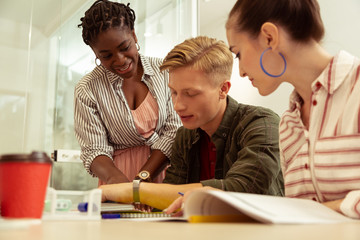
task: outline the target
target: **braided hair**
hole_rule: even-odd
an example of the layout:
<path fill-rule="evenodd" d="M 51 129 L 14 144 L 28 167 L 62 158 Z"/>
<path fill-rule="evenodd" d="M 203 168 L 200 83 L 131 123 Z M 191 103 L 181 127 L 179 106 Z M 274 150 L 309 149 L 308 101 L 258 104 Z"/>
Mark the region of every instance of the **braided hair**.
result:
<path fill-rule="evenodd" d="M 85 13 L 84 17 L 80 18 L 81 23 L 77 26 L 83 28 L 82 33 L 83 40 L 87 46 L 95 41 L 99 33 L 103 32 L 110 28 L 119 27 L 127 27 L 131 30 L 135 29 L 134 28 L 134 24 L 136 16 L 134 11 L 129 7 L 130 3 L 126 5 L 121 3 L 113 2 L 106 0 L 96 0 L 93 4 Z"/>

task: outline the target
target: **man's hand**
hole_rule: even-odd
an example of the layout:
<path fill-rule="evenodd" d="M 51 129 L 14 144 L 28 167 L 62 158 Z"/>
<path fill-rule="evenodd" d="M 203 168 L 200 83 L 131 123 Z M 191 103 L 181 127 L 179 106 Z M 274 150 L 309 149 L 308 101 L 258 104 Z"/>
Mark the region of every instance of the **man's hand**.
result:
<path fill-rule="evenodd" d="M 183 216 L 183 207 L 185 196 L 186 195 L 187 197 L 187 194 L 185 194 L 185 195 L 178 198 L 166 209 L 163 211 L 167 214 L 172 214 L 172 216 Z M 191 192 L 190 190 L 189 192 Z"/>
<path fill-rule="evenodd" d="M 217 190 L 222 191 L 220 190 L 215 188 L 209 187 L 200 187 L 202 188 L 198 188 L 191 190 L 188 191 L 184 194 L 185 195 L 178 198 L 166 209 L 163 211 L 167 214 L 172 214 L 172 216 L 183 216 L 183 210 L 184 204 L 186 200 L 191 193 L 195 191 L 202 191 L 213 190 Z"/>

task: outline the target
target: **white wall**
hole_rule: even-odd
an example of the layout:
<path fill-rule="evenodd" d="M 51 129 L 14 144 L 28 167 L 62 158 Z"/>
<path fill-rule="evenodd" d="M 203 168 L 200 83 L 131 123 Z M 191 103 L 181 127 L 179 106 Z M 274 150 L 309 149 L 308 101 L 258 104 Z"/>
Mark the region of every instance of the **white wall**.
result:
<path fill-rule="evenodd" d="M 336 54 L 340 50 L 345 50 L 360 58 L 360 49 L 359 45 L 360 37 L 360 0 L 347 0 L 343 1 L 333 0 L 318 0 L 321 10 L 323 20 L 326 30 L 323 44 L 324 48 L 332 54 Z M 268 107 L 280 115 L 288 108 L 288 98 L 293 88 L 288 84 L 281 85 L 274 93 L 269 96 L 264 97 L 259 94 L 256 88 L 253 87 L 247 78 L 240 78 L 237 64 L 239 63 L 235 60 L 231 83 L 232 81 L 232 87 L 229 94 L 238 101 L 243 103 Z M 208 24 L 200 29 L 200 34 L 218 38 L 219 39 L 226 41 L 225 24 L 230 7 L 221 17 Z M 236 0 L 225 0 L 228 1 L 236 2 Z M 224 0 L 211 0 L 221 2 Z"/>
<path fill-rule="evenodd" d="M 330 53 L 335 54 L 340 50 L 345 50 L 351 53 L 356 56 L 360 57 L 360 49 L 359 45 L 360 37 L 360 0 L 346 0 L 342 1 L 336 0 L 318 0 L 320 5 L 321 11 L 322 16 L 326 30 L 326 34 L 323 45 Z"/>
<path fill-rule="evenodd" d="M 26 152 L 33 150 L 51 149 L 53 133 L 47 129 L 52 129 L 53 123 L 53 112 L 55 104 L 54 95 L 56 71 L 56 63 L 54 59 L 49 59 L 48 55 L 57 55 L 47 52 L 59 41 L 55 39 L 49 41 L 47 27 L 38 27 L 39 23 L 46 25 L 50 21 L 43 21 L 44 16 L 38 10 L 42 5 L 39 0 L 18 0 L 15 5 L 13 0 L 2 0 L 0 6 L 0 35 L 5 37 L 0 38 L 0 64 L 1 68 L 0 75 L 0 154 L 12 152 Z M 342 49 L 360 57 L 360 49 L 357 44 L 360 39 L 360 0 L 319 0 L 324 23 L 326 27 L 326 34 L 323 45 L 330 53 L 334 54 Z M 268 107 L 272 109 L 280 115 L 288 108 L 288 97 L 292 89 L 290 85 L 283 85 L 272 95 L 265 97 L 260 96 L 247 79 L 239 78 L 237 63 L 235 63 L 230 94 L 240 102 Z M 202 4 L 206 2 L 214 7 L 199 10 L 203 15 L 200 19 L 206 16 L 210 21 L 205 24 L 200 22 L 200 34 L 218 38 L 226 41 L 225 24 L 228 13 L 236 0 L 215 0 L 209 1 L 199 0 Z M 37 24 L 33 25 L 31 40 L 29 43 L 30 11 L 34 3 L 34 20 Z M 59 1 L 53 0 L 57 7 L 55 9 L 65 8 L 71 0 L 65 0 Z M 59 16 L 51 16 L 52 21 L 58 22 L 55 26 L 61 22 Z M 77 0 L 79 6 L 86 0 Z M 21 17 L 20 21 L 14 21 L 15 17 Z M 73 14 L 75 10 L 71 10 L 69 15 Z M 79 9 L 78 6 L 71 9 Z M 23 8 L 24 12 L 18 12 Z M 22 8 L 18 8 L 19 3 Z M 39 22 L 35 21 L 38 17 Z M 70 89 L 70 93 L 74 90 Z"/>
<path fill-rule="evenodd" d="M 1 54 L 0 61 L 1 68 L 0 77 L 0 108 L 1 112 L 0 119 L 0 153 L 11 152 L 18 152 L 20 149 L 26 151 L 43 149 L 44 141 L 45 118 L 47 81 L 46 77 L 48 68 L 47 58 L 47 52 L 48 46 L 43 34 L 34 27 L 31 30 L 31 34 L 36 41 L 29 42 L 28 38 L 29 34 L 29 24 L 11 22 L 4 19 L 0 19 L 1 31 L 1 36 L 8 36 L 0 42 L 0 50 Z"/>

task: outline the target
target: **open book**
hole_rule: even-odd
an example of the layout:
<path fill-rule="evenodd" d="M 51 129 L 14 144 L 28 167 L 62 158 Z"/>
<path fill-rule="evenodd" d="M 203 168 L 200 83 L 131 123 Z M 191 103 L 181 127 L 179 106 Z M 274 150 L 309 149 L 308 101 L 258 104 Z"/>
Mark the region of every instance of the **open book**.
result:
<path fill-rule="evenodd" d="M 332 223 L 356 221 L 336 212 L 317 202 L 311 200 L 262 195 L 244 193 L 217 191 L 209 190 L 211 191 L 195 191 L 191 193 L 185 201 L 184 212 L 186 218 L 191 222 L 203 222 L 234 221 L 247 222 L 251 221 L 267 223 L 288 224 Z"/>

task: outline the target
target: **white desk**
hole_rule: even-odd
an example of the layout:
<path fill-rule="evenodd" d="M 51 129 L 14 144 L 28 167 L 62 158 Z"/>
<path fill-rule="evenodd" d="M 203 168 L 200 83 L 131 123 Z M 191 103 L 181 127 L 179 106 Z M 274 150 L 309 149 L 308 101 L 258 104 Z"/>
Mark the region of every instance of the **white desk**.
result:
<path fill-rule="evenodd" d="M 24 229 L 0 229 L 0 240 L 87 240 L 109 240 L 113 239 L 120 240 L 130 240 L 134 239 L 145 240 L 158 240 L 162 239 L 177 240 L 186 240 L 190 239 L 205 240 L 230 240 L 234 239 L 251 240 L 334 240 L 360 240 L 360 223 L 353 223 L 326 225 L 279 225 L 255 224 L 233 223 L 198 223 L 176 222 L 139 222 L 119 220 L 102 220 L 100 221 L 44 221 Z"/>

